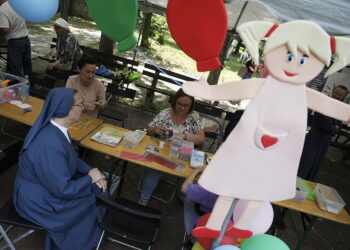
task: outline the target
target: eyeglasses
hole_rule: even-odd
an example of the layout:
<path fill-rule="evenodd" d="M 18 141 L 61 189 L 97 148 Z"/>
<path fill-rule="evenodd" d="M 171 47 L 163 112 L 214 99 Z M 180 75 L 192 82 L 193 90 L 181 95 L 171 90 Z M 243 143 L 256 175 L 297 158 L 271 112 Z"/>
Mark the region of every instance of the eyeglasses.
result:
<path fill-rule="evenodd" d="M 72 106 L 84 107 L 84 103 L 83 102 L 79 102 L 81 103 L 73 104 Z"/>
<path fill-rule="evenodd" d="M 180 107 L 184 108 L 188 108 L 192 105 L 190 104 L 184 104 L 180 102 L 176 102 L 176 104 Z"/>

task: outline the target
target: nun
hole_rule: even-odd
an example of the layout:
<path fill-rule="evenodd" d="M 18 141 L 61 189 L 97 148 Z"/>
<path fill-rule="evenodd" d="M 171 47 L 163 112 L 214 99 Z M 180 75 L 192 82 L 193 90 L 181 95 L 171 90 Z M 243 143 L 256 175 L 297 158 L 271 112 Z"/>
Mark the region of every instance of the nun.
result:
<path fill-rule="evenodd" d="M 106 188 L 105 176 L 96 168 L 92 168 L 80 159 L 75 151 L 68 133 L 68 127 L 73 123 L 79 120 L 80 115 L 84 107 L 80 94 L 71 88 L 57 88 L 51 90 L 47 97 L 43 108 L 38 118 L 26 137 L 19 159 L 19 170 L 16 177 L 13 198 L 14 205 L 19 215 L 26 219 L 44 227 L 47 231 L 45 250 L 61 249 L 90 250 L 97 246 L 101 231 L 97 223 L 95 192 L 105 192 Z"/>

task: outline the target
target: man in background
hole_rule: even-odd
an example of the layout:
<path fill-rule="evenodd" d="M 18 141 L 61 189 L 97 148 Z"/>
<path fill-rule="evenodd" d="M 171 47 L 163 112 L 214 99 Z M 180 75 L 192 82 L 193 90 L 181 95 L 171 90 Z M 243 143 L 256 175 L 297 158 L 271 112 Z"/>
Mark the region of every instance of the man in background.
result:
<path fill-rule="evenodd" d="M 31 58 L 31 47 L 26 26 L 25 20 L 16 13 L 9 4 L 6 0 L 0 0 L 0 33 L 4 34 L 7 40 L 8 47 L 7 48 L 7 65 L 9 73 L 18 76 L 29 75 L 32 69 Z"/>
<path fill-rule="evenodd" d="M 306 136 L 303 150 L 299 165 L 298 176 L 304 179 L 314 181 L 318 173 L 321 163 L 324 158 L 326 154 L 331 141 L 331 137 L 341 128 L 342 123 L 339 121 L 332 118 L 316 112 L 314 114 L 311 128 L 309 132 Z M 343 101 L 348 94 L 348 90 L 344 85 L 339 85 L 334 88 L 332 92 L 331 97 L 339 101 Z"/>

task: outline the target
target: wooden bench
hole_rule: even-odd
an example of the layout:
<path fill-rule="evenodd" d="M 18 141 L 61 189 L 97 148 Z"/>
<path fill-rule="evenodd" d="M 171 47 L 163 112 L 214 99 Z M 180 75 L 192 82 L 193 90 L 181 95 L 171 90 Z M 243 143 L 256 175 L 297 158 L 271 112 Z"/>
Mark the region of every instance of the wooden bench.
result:
<path fill-rule="evenodd" d="M 158 70 L 155 66 L 146 63 L 144 66 L 144 71 L 143 69 L 142 75 L 148 76 L 152 78 L 152 81 L 150 87 L 149 85 L 141 84 L 135 84 L 136 86 L 147 89 L 146 99 L 144 105 L 147 108 L 153 101 L 154 96 L 154 92 L 160 93 L 168 96 L 172 96 L 174 93 L 168 90 L 157 88 L 158 81 L 164 81 L 164 82 L 173 84 L 178 85 L 171 79 L 174 79 L 181 84 L 185 81 L 193 81 L 197 80 L 197 79 L 184 75 L 168 70 L 161 68 L 164 72 L 168 74 L 169 75 L 166 75 Z"/>

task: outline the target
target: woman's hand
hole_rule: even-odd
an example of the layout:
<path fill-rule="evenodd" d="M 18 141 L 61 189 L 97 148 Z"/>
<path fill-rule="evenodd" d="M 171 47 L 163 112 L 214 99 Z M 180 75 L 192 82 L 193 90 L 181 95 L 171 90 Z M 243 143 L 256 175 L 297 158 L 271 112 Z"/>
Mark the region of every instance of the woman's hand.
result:
<path fill-rule="evenodd" d="M 96 182 L 94 183 L 101 189 L 102 189 L 103 192 L 105 192 L 107 188 L 107 181 L 105 179 L 101 179 Z"/>
<path fill-rule="evenodd" d="M 60 61 L 54 61 L 56 62 L 52 62 L 48 64 L 47 69 L 51 70 L 60 63 L 58 62 Z"/>
<path fill-rule="evenodd" d="M 95 183 L 100 180 L 105 180 L 105 176 L 96 168 L 92 168 L 88 173 L 89 177 L 90 175 L 92 179 L 92 183 Z"/>
<path fill-rule="evenodd" d="M 84 109 L 87 111 L 94 111 L 96 108 L 96 103 L 94 102 L 92 103 L 84 102 Z"/>
<path fill-rule="evenodd" d="M 100 100 L 96 102 L 96 104 L 99 109 L 102 109 L 106 107 L 107 106 L 107 102 L 102 100 Z"/>
<path fill-rule="evenodd" d="M 158 126 L 154 127 L 154 133 L 158 135 L 162 135 L 167 131 L 169 131 L 163 126 Z"/>

